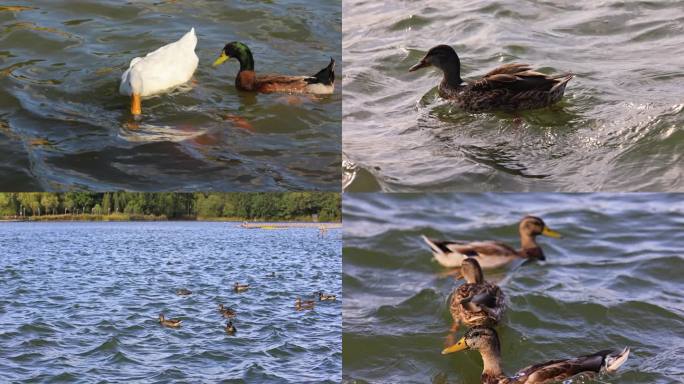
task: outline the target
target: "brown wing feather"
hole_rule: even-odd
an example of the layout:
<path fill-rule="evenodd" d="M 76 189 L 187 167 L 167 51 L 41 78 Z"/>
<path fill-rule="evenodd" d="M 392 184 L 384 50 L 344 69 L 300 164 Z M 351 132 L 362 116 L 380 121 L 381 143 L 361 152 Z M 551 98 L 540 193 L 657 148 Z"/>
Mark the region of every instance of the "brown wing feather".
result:
<path fill-rule="evenodd" d="M 256 79 L 256 89 L 260 92 L 268 93 L 271 92 L 304 92 L 307 85 L 306 77 L 300 76 L 272 75 L 258 75 Z"/>
<path fill-rule="evenodd" d="M 496 68 L 486 74 L 480 79 L 473 83 L 474 89 L 487 90 L 495 90 L 500 89 L 514 92 L 539 91 L 549 91 L 559 83 L 558 76 L 549 76 L 539 72 L 532 70 L 528 64 L 507 64 Z"/>
<path fill-rule="evenodd" d="M 531 70 L 531 66 L 527 64 L 516 64 L 513 63 L 509 64 L 505 64 L 494 69 L 483 76 L 486 77 L 498 74 L 513 74 L 526 71 Z"/>
<path fill-rule="evenodd" d="M 473 243 L 461 244 L 452 244 L 448 247 L 453 250 L 465 255 L 472 256 L 478 255 L 483 257 L 490 256 L 505 256 L 509 255 L 514 256 L 518 256 L 515 250 L 506 244 L 498 242 L 471 242 Z"/>
<path fill-rule="evenodd" d="M 569 378 L 584 372 L 599 372 L 603 359 L 601 355 L 589 355 L 572 359 L 562 360 L 555 360 L 544 363 L 533 365 L 525 368 L 517 373 L 515 377 L 519 379 L 521 383 L 532 383 L 553 382 Z"/>
<path fill-rule="evenodd" d="M 504 295 L 499 287 L 489 282 L 485 282 L 480 284 L 475 284 L 465 283 L 455 289 L 452 295 L 450 303 L 450 311 L 455 322 L 461 322 L 469 326 L 482 325 L 488 325 L 492 326 L 497 324 L 500 320 L 503 314 L 505 307 L 505 300 Z M 496 297 L 496 307 L 491 315 L 483 311 L 473 312 L 460 303 L 463 299 L 486 292 Z"/>

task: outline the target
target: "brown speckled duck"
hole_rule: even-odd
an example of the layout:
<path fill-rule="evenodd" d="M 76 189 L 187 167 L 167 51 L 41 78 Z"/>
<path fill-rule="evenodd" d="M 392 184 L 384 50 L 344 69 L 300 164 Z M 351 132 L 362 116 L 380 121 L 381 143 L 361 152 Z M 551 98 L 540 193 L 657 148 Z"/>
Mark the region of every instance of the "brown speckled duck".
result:
<path fill-rule="evenodd" d="M 557 103 L 563 96 L 567 83 L 573 78 L 573 74 L 566 74 L 551 76 L 532 70 L 528 64 L 505 64 L 487 73 L 481 78 L 471 82 L 464 82 L 460 74 L 460 60 L 454 49 L 447 45 L 439 45 L 430 49 L 420 61 L 408 70 L 412 72 L 422 68 L 433 66 L 441 70 L 444 75 L 438 87 L 439 95 L 443 98 L 451 101 L 460 108 L 468 112 L 474 113 L 498 110 L 512 111 L 542 108 Z"/>
<path fill-rule="evenodd" d="M 321 291 L 316 291 L 318 292 L 314 292 L 314 296 L 318 296 L 319 301 L 336 301 L 336 295 L 332 294 L 325 294 L 325 293 Z"/>
<path fill-rule="evenodd" d="M 163 326 L 173 328 L 178 328 L 181 326 L 182 320 L 178 319 L 166 319 L 164 315 L 160 313 L 159 318 L 159 323 Z"/>
<path fill-rule="evenodd" d="M 236 317 L 236 313 L 235 310 L 230 307 L 226 307 L 222 304 L 219 304 L 219 306 L 218 310 L 224 317 L 228 318 L 232 318 Z"/>
<path fill-rule="evenodd" d="M 504 294 L 498 286 L 490 282 L 484 280 L 482 269 L 476 259 L 472 258 L 467 258 L 462 263 L 459 277 L 464 278 L 466 282 L 454 289 L 451 296 L 450 309 L 453 319 L 453 324 L 451 328 L 451 333 L 455 333 L 461 323 L 470 327 L 480 325 L 494 326 L 498 324 L 501 319 L 506 308 Z"/>
<path fill-rule="evenodd" d="M 250 285 L 248 284 L 240 284 L 237 282 L 236 282 L 233 287 L 234 291 L 238 293 L 241 292 L 247 291 L 250 287 Z"/>
<path fill-rule="evenodd" d="M 470 329 L 456 344 L 443 350 L 441 354 L 447 354 L 464 350 L 473 349 L 478 350 L 482 357 L 484 367 L 481 377 L 481 384 L 539 384 L 556 383 L 580 374 L 587 374 L 592 375 L 600 372 L 615 373 L 619 367 L 625 363 L 629 355 L 630 350 L 626 347 L 622 350 L 604 350 L 588 355 L 567 359 L 553 360 L 529 366 L 517 372 L 514 376 L 508 377 L 503 372 L 499 337 L 496 331 L 491 328 L 478 326 Z"/>
<path fill-rule="evenodd" d="M 295 302 L 295 308 L 297 311 L 308 310 L 313 310 L 315 307 L 315 301 L 311 300 L 304 301 L 300 298 L 298 297 Z"/>
<path fill-rule="evenodd" d="M 519 230 L 521 242 L 521 249 L 517 250 L 506 244 L 494 241 L 465 242 L 459 241 L 439 241 L 423 236 L 424 241 L 432 248 L 434 258 L 443 266 L 449 268 L 460 267 L 463 260 L 469 257 L 475 258 L 481 267 L 485 269 L 502 267 L 516 260 L 525 259 L 533 259 L 546 260 L 541 247 L 536 242 L 536 236 L 543 235 L 556 238 L 560 237 L 559 233 L 550 229 L 541 218 L 533 216 L 526 216 L 519 222 Z"/>

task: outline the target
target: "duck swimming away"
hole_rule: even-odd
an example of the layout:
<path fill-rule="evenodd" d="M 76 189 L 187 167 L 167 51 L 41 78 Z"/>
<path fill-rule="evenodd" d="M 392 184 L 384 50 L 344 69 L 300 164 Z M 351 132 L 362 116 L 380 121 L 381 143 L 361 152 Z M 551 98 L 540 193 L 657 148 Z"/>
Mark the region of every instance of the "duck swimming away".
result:
<path fill-rule="evenodd" d="M 549 106 L 558 102 L 563 96 L 567 83 L 575 76 L 569 73 L 560 75 L 550 76 L 532 70 L 528 64 L 505 64 L 487 73 L 481 78 L 471 82 L 466 82 L 461 78 L 460 69 L 460 60 L 454 49 L 447 45 L 439 45 L 430 49 L 420 61 L 409 69 L 409 72 L 433 66 L 443 72 L 443 77 L 438 87 L 438 92 L 441 97 L 452 102 L 465 111 L 473 113 L 501 110 L 510 111 L 535 109 Z"/>
<path fill-rule="evenodd" d="M 179 40 L 164 46 L 148 54 L 144 57 L 137 57 L 132 60 L 128 69 L 123 73 L 119 90 L 121 94 L 131 96 L 131 114 L 135 117 L 142 115 L 141 98 L 166 92 L 188 82 L 192 77 L 199 63 L 199 59 L 195 53 L 197 39 L 194 27 Z"/>
<path fill-rule="evenodd" d="M 470 326 L 484 325 L 491 326 L 495 326 L 500 322 L 506 307 L 504 294 L 498 286 L 485 280 L 482 270 L 477 260 L 473 258 L 468 258 L 462 261 L 460 278 L 464 278 L 466 282 L 454 289 L 452 293 L 449 307 L 453 320 L 453 324 L 450 331 L 455 333 L 460 323 Z"/>

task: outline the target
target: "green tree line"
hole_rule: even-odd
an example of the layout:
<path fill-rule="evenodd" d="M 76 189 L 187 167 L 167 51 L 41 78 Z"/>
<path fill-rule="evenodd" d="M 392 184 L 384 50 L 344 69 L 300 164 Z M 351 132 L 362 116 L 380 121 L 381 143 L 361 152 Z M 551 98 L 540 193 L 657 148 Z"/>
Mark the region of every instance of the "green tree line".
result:
<path fill-rule="evenodd" d="M 105 215 L 120 214 L 161 216 L 171 219 L 200 219 L 227 218 L 239 220 L 304 220 L 341 221 L 341 199 L 338 193 L 299 192 L 271 193 L 157 193 L 123 192 L 100 193 L 80 192 L 57 193 L 37 192 L 29 193 L 0 193 L 0 216 L 11 217 L 25 217 L 51 215 Z"/>

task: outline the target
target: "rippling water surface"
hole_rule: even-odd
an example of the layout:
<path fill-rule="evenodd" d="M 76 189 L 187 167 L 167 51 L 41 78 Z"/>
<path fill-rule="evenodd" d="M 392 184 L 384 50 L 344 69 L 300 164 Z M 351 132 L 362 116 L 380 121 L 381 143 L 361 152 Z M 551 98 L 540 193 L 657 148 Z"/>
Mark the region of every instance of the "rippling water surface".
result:
<path fill-rule="evenodd" d="M 0 370 L 4 382 L 250 382 L 303 383 L 339 382 L 341 371 L 341 302 L 319 304 L 314 311 L 296 312 L 293 307 L 296 296 L 308 297 L 319 288 L 339 295 L 341 291 L 341 232 L 333 229 L 321 239 L 317 229 L 249 230 L 227 223 L 165 222 L 161 223 L 82 223 L 0 224 Z M 235 337 L 224 333 L 225 322 L 216 310 L 219 303 L 233 306 L 237 312 Z M 182 318 L 181 329 L 162 328 L 156 320 L 162 311 L 167 317 Z M 250 283 L 253 289 L 236 295 L 231 288 L 235 281 Z M 175 291 L 183 286 L 194 293 L 187 297 L 176 296 Z M 276 272 L 276 278 L 265 277 L 269 272 Z"/>
<path fill-rule="evenodd" d="M 583 1 L 561 2 L 504 0 L 447 1 L 443 0 L 374 2 L 350 0 L 344 2 L 343 49 L 345 65 L 343 118 L 345 163 L 350 191 L 513 191 L 684 190 L 684 109 L 682 89 L 684 85 L 684 4 L 680 1 Z M 461 58 L 463 78 L 475 78 L 502 64 L 512 62 L 528 63 L 546 73 L 574 72 L 577 76 L 569 83 L 564 100 L 552 108 L 521 113 L 467 114 L 436 97 L 436 87 L 442 76 L 432 69 L 410 73 L 406 71 L 437 43 L 453 45 Z"/>
<path fill-rule="evenodd" d="M 419 235 L 466 240 L 498 240 L 518 246 L 517 221 L 526 214 L 540 215 L 549 226 L 563 234 L 561 239 L 539 238 L 548 261 L 527 263 L 508 270 L 485 272 L 485 278 L 497 282 L 506 294 L 509 307 L 500 329 L 503 349 L 504 370 L 510 374 L 532 363 L 574 356 L 627 345 L 633 349 L 630 358 L 617 374 L 590 383 L 679 383 L 684 381 L 681 357 L 684 352 L 684 283 L 681 277 L 684 270 L 684 199 L 681 195 L 640 194 L 627 195 L 497 194 L 408 195 L 346 194 L 344 201 L 344 232 L 343 381 L 350 383 L 429 383 L 477 383 L 482 369 L 481 360 L 476 351 L 440 356 L 451 319 L 447 306 L 447 297 L 456 284 L 433 259 Z"/>
<path fill-rule="evenodd" d="M 132 2 L 91 0 L 75 1 L 31 0 L 0 6 L 0 185 L 5 190 L 125 189 L 134 190 L 313 190 L 339 190 L 341 157 L 340 150 L 341 92 L 316 99 L 278 95 L 249 95 L 237 92 L 233 81 L 239 65 L 233 61 L 215 70 L 210 66 L 228 41 L 239 40 L 249 45 L 254 53 L 257 72 L 311 75 L 327 65 L 331 55 L 341 65 L 341 6 L 339 0 L 319 1 L 313 7 L 308 1 L 184 1 Z M 141 56 L 179 38 L 194 26 L 200 40 L 196 51 L 201 61 L 192 83 L 182 89 L 143 101 L 144 120 L 137 124 L 130 121 L 128 97 L 118 95 L 119 78 L 134 57 Z"/>

